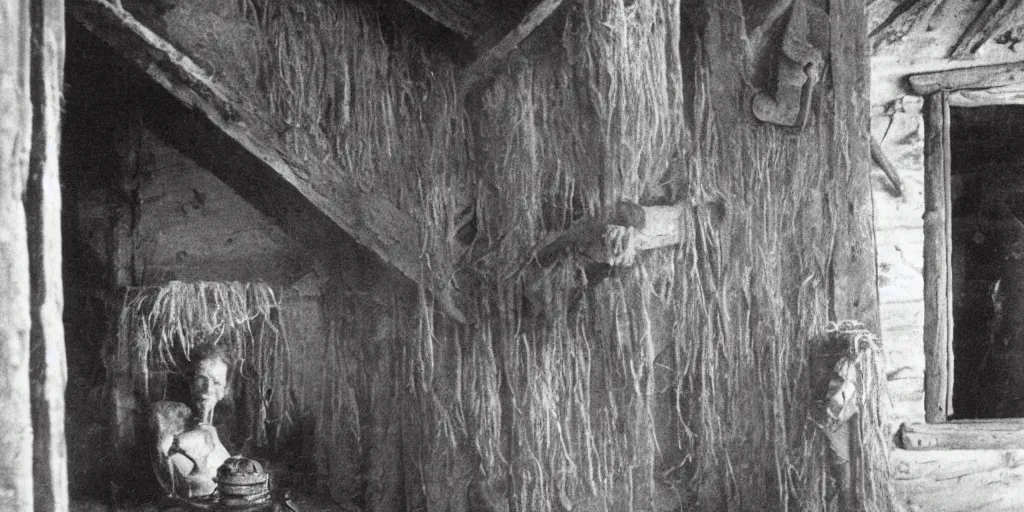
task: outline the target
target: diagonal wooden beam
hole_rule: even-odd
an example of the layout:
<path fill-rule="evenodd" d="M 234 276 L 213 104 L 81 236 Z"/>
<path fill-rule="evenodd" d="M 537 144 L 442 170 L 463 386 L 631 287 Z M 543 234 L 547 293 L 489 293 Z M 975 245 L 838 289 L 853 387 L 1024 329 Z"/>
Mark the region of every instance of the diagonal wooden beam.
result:
<path fill-rule="evenodd" d="M 384 198 L 345 182 L 331 183 L 329 194 L 309 178 L 339 173 L 333 162 L 293 162 L 268 122 L 257 115 L 242 108 L 231 92 L 214 83 L 186 56 L 140 23 L 128 13 L 101 0 L 70 0 L 68 10 L 76 21 L 123 56 L 173 99 L 179 105 L 164 105 L 165 114 L 152 117 L 158 131 L 199 161 L 251 203 L 280 224 L 299 241 L 317 253 L 332 252 L 325 244 L 343 244 L 351 240 L 366 248 L 385 264 L 428 291 L 451 318 L 464 323 L 465 319 L 446 292 L 433 289 L 424 273 L 420 253 L 419 226 L 415 219 Z"/>
<path fill-rule="evenodd" d="M 404 0 L 408 3 L 440 24 L 471 41 L 475 39 L 494 22 L 490 9 L 483 8 L 471 0 Z"/>
<path fill-rule="evenodd" d="M 483 52 L 480 57 L 461 73 L 459 79 L 460 94 L 465 95 L 491 80 L 494 74 L 499 67 L 524 39 L 525 39 L 563 4 L 563 0 L 542 0 L 538 5 L 528 12 L 521 22 L 493 46 Z"/>
<path fill-rule="evenodd" d="M 950 52 L 950 57 L 955 60 L 971 59 L 982 45 L 994 36 L 1021 23 L 1024 9 L 1024 0 L 988 0 L 987 5 L 968 26 Z"/>

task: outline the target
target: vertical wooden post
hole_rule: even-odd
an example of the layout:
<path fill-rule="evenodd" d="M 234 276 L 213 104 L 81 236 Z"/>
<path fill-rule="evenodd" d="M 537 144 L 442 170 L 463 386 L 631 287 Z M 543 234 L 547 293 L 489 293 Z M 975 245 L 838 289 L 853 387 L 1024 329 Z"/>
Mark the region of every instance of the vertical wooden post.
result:
<path fill-rule="evenodd" d="M 64 394 L 67 381 L 62 313 L 63 299 L 61 256 L 61 193 L 58 176 L 61 106 L 64 58 L 64 0 L 40 0 L 31 2 L 30 14 L 32 37 L 30 67 L 30 89 L 32 100 L 32 142 L 28 185 L 25 194 L 31 291 L 30 376 L 33 437 L 33 481 L 36 512 L 68 510 L 67 479 L 67 454 L 64 432 Z"/>
<path fill-rule="evenodd" d="M 841 203 L 849 214 L 844 217 L 845 225 L 837 226 L 832 275 L 834 291 L 832 315 L 835 320 L 856 320 L 864 324 L 869 331 L 879 332 L 879 319 L 876 252 L 873 223 L 873 205 L 870 183 L 871 160 L 869 127 L 870 123 L 869 79 L 870 75 L 867 47 L 866 16 L 864 2 L 849 0 L 830 0 L 832 100 L 834 112 L 832 144 L 830 151 L 830 165 L 837 181 L 843 194 L 832 199 Z"/>
<path fill-rule="evenodd" d="M 833 319 L 838 320 L 856 320 L 864 324 L 869 331 L 879 332 L 880 322 L 877 277 L 877 259 L 873 220 L 873 204 L 870 182 L 871 159 L 870 140 L 870 74 L 865 3 L 857 0 L 829 0 L 831 70 L 834 117 L 830 165 L 836 181 L 847 180 L 842 189 L 847 196 L 836 195 L 833 199 L 843 204 L 848 212 L 844 225 L 837 226 L 832 272 L 833 294 Z M 836 471 L 844 478 L 840 482 L 840 506 L 842 510 L 862 510 L 857 494 L 850 486 L 861 476 L 857 474 L 862 456 L 860 431 L 850 423 L 843 425 L 844 433 L 835 437 L 840 441 L 845 434 L 848 450 L 848 460 L 832 460 Z M 846 466 L 843 473 L 838 466 Z"/>
<path fill-rule="evenodd" d="M 25 210 L 22 200 L 29 171 L 32 113 L 29 80 L 30 61 L 29 54 L 31 34 L 28 0 L 13 0 L 0 3 L 0 511 L 29 511 L 33 510 L 32 467 L 32 430 L 30 409 L 29 362 L 30 300 L 29 261 Z"/>
<path fill-rule="evenodd" d="M 926 96 L 924 110 L 925 134 L 925 178 L 924 249 L 924 350 L 926 362 L 925 385 L 925 418 L 928 423 L 945 422 L 951 412 L 950 408 L 952 381 L 952 372 L 948 369 L 952 362 L 949 354 L 952 317 L 950 298 L 949 268 L 950 262 L 949 184 L 950 167 L 949 152 L 949 110 L 945 90 Z"/>

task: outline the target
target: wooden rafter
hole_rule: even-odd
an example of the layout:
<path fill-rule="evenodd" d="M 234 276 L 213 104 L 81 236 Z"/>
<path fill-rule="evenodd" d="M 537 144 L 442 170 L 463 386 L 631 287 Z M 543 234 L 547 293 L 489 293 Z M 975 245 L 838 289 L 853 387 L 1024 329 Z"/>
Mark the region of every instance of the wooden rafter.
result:
<path fill-rule="evenodd" d="M 386 264 L 431 293 L 447 314 L 457 321 L 466 322 L 448 294 L 432 289 L 422 269 L 418 222 L 386 199 L 343 182 L 333 183 L 329 195 L 306 177 L 338 174 L 333 162 L 293 162 L 267 122 L 256 114 L 243 109 L 233 94 L 210 80 L 205 73 L 186 56 L 140 23 L 128 13 L 101 0 L 75 0 L 69 3 L 69 11 L 75 20 L 118 52 L 175 100 L 183 114 L 159 116 L 154 122 L 164 125 L 163 134 L 173 136 L 175 144 L 187 146 L 187 151 L 260 210 L 269 215 L 313 251 L 322 253 L 326 244 L 342 243 L 351 239 L 366 248 Z"/>
<path fill-rule="evenodd" d="M 516 48 L 527 37 L 556 11 L 562 4 L 564 0 L 542 0 L 539 4 L 527 13 L 520 23 L 503 37 L 493 46 L 485 50 L 480 57 L 461 73 L 459 80 L 460 92 L 465 95 L 491 79 L 498 68 Z"/>
<path fill-rule="evenodd" d="M 442 25 L 470 40 L 474 40 L 493 23 L 493 18 L 488 9 L 484 9 L 478 4 L 468 0 L 404 0 L 408 3 Z"/>
<path fill-rule="evenodd" d="M 970 24 L 961 36 L 951 51 L 950 57 L 954 59 L 970 59 L 983 44 L 997 34 L 1021 23 L 1024 9 L 1024 0 L 989 0 L 986 6 Z"/>

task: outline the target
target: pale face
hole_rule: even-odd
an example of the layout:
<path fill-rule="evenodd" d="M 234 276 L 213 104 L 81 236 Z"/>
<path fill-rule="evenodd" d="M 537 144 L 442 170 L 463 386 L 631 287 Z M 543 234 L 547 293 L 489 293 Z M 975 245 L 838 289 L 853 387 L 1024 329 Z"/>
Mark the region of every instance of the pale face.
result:
<path fill-rule="evenodd" d="M 207 423 L 212 422 L 213 409 L 219 401 L 225 397 L 227 388 L 228 365 L 220 359 L 207 359 L 199 362 L 198 361 L 192 386 L 192 396 L 202 420 Z"/>

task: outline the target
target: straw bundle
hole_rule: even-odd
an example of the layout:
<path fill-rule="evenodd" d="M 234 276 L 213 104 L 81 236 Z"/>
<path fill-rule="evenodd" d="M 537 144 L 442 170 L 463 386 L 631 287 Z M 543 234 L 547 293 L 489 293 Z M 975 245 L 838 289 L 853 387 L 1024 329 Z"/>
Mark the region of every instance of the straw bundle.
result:
<path fill-rule="evenodd" d="M 245 409 L 249 417 L 241 419 L 241 442 L 261 446 L 268 445 L 267 428 L 283 422 L 287 413 L 287 391 L 290 387 L 288 348 L 278 314 L 279 304 L 271 287 L 261 283 L 184 282 L 173 281 L 163 286 L 128 289 L 119 320 L 118 336 L 114 345 L 107 349 L 108 367 L 144 400 L 143 404 L 159 400 L 188 397 L 169 397 L 168 378 L 173 374 L 183 372 L 194 350 L 203 346 L 213 345 L 225 347 L 233 362 L 232 375 L 233 385 L 246 399 Z"/>

